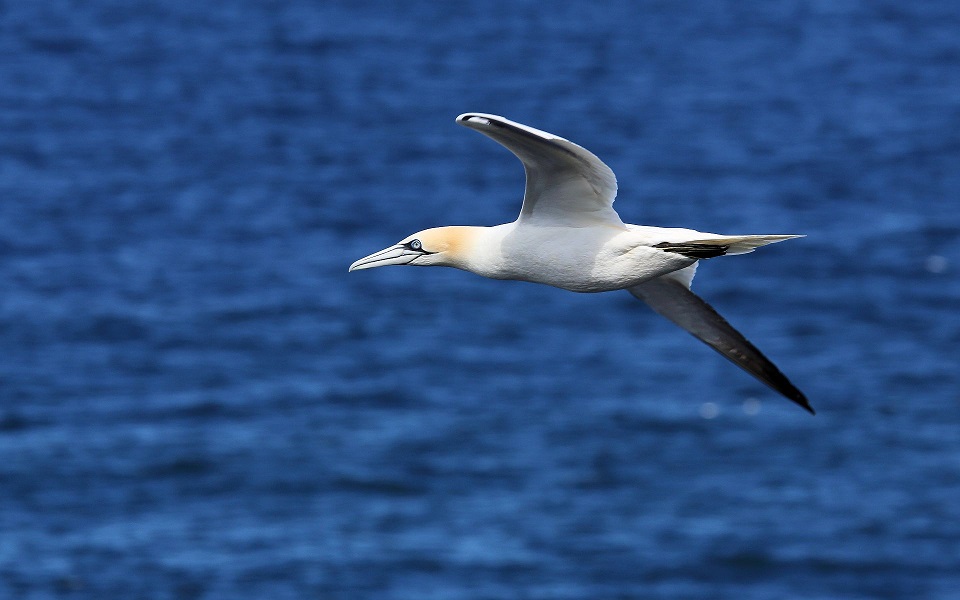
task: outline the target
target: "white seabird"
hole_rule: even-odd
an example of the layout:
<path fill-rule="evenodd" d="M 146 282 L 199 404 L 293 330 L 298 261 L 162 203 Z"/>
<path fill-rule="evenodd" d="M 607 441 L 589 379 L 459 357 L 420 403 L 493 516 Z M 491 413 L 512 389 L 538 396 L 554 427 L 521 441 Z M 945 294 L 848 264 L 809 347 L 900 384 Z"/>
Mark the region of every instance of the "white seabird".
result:
<path fill-rule="evenodd" d="M 577 292 L 601 292 L 624 289 L 648 304 L 657 313 L 680 326 L 750 374 L 810 412 L 814 412 L 806 398 L 773 363 L 708 304 L 689 289 L 699 260 L 723 255 L 748 253 L 760 246 L 802 236 L 794 235 L 721 235 L 686 229 L 642 226 L 623 223 L 612 205 L 618 188 L 614 172 L 594 154 L 563 138 L 490 114 L 468 113 L 458 116 L 457 123 L 483 133 L 515 154 L 525 166 L 526 186 L 520 215 L 514 222 L 491 227 L 456 226 L 427 229 L 408 236 L 396 244 L 352 263 L 350 271 L 390 265 L 451 266 L 494 279 L 526 280 Z"/>

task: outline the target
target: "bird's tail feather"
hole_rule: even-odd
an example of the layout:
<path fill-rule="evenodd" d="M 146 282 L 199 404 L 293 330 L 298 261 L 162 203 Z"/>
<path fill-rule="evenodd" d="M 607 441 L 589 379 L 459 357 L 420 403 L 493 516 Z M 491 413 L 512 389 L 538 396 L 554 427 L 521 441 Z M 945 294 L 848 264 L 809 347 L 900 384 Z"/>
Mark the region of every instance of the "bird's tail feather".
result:
<path fill-rule="evenodd" d="M 795 238 L 806 237 L 802 235 L 754 235 L 732 236 L 719 236 L 703 239 L 693 240 L 686 243 L 709 246 L 726 246 L 725 254 L 730 255 L 748 253 L 762 246 Z"/>

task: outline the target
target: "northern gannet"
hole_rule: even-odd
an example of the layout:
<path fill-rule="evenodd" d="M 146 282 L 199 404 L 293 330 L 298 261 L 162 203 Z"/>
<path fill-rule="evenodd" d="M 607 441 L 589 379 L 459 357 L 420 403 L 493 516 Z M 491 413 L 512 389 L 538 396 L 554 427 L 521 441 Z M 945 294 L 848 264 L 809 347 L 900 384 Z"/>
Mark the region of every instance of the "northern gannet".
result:
<path fill-rule="evenodd" d="M 410 235 L 398 243 L 354 262 L 349 271 L 392 265 L 451 266 L 493 279 L 525 280 L 577 292 L 598 292 L 626 290 L 649 305 L 654 311 L 683 328 L 765 384 L 810 412 L 814 412 L 803 393 L 760 351 L 689 288 L 700 259 L 751 252 L 757 247 L 801 236 L 795 235 L 721 235 L 680 228 L 665 228 L 624 224 L 613 207 L 618 185 L 613 171 L 591 152 L 563 138 L 492 114 L 466 113 L 456 118 L 456 122 L 484 134 L 516 154 L 525 168 L 526 184 L 521 211 L 516 221 L 491 227 L 452 226 L 427 229 Z"/>

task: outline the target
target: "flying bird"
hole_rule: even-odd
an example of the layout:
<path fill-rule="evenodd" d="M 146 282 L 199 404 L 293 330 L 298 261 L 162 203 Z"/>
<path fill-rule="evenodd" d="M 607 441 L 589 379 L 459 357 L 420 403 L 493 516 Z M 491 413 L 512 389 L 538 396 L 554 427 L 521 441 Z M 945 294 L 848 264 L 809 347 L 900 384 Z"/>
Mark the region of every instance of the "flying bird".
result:
<path fill-rule="evenodd" d="M 526 185 L 520 214 L 516 221 L 491 227 L 473 226 L 449 226 L 422 230 L 383 250 L 355 261 L 348 270 L 352 271 L 389 265 L 450 266 L 493 279 L 526 280 L 576 292 L 599 292 L 625 290 L 788 399 L 814 414 L 806 397 L 769 359 L 690 288 L 699 261 L 720 256 L 748 253 L 761 246 L 803 236 L 793 235 L 721 235 L 680 228 L 665 228 L 625 224 L 613 207 L 618 185 L 613 171 L 591 152 L 563 138 L 492 114 L 464 113 L 456 121 L 493 139 L 516 155 L 525 167 Z"/>

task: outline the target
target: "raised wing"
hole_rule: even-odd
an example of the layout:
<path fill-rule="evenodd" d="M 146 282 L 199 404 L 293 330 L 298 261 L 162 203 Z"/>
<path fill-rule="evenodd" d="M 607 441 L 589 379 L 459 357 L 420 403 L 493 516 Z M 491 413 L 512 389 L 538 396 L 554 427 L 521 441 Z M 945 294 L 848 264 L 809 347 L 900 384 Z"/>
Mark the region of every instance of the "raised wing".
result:
<path fill-rule="evenodd" d="M 611 224 L 622 227 L 623 223 L 612 206 L 617 192 L 616 178 L 612 170 L 592 153 L 565 139 L 494 115 L 478 113 L 466 113 L 457 118 L 457 123 L 481 132 L 505 147 L 517 156 L 525 167 L 526 185 L 520 219 L 552 222 L 565 226 L 579 226 L 595 224 Z"/>
<path fill-rule="evenodd" d="M 681 327 L 711 347 L 726 358 L 784 396 L 813 414 L 813 410 L 803 393 L 792 384 L 782 372 L 739 332 L 735 329 L 707 303 L 687 288 L 693 271 L 672 278 L 672 273 L 629 288 L 630 293 L 647 303 L 654 311 Z"/>

